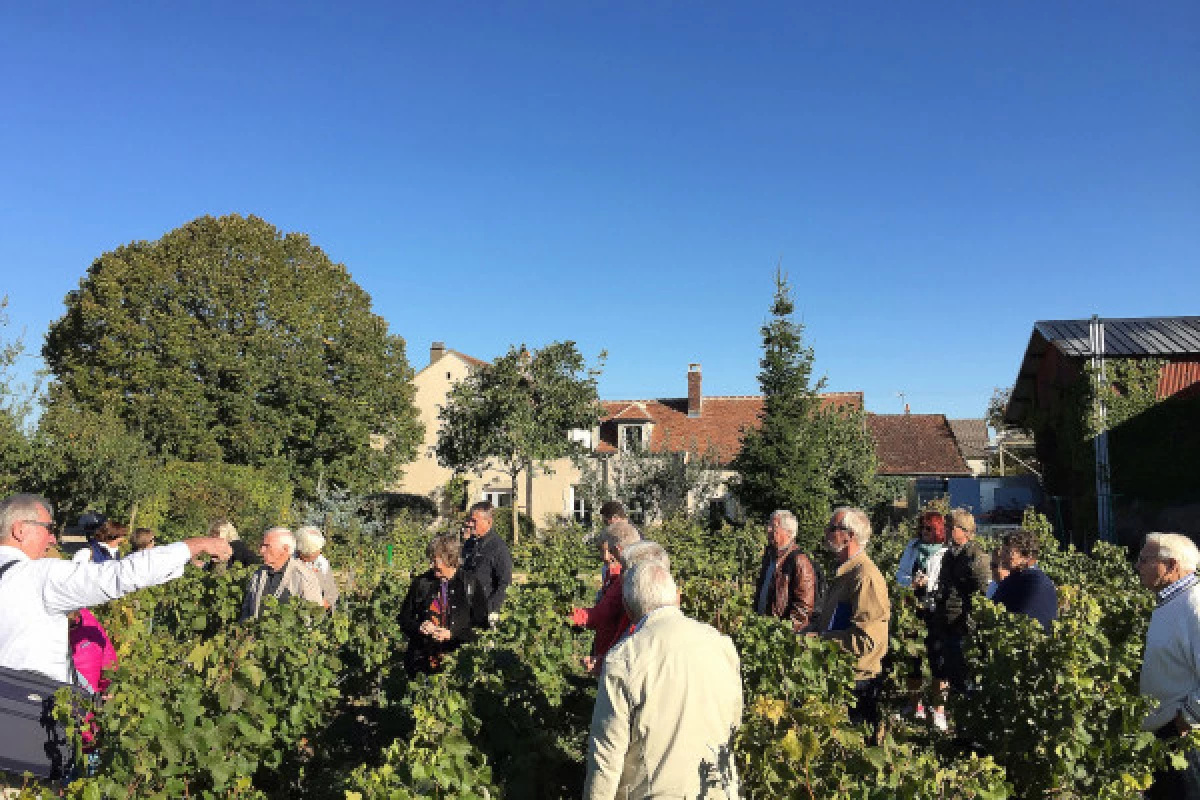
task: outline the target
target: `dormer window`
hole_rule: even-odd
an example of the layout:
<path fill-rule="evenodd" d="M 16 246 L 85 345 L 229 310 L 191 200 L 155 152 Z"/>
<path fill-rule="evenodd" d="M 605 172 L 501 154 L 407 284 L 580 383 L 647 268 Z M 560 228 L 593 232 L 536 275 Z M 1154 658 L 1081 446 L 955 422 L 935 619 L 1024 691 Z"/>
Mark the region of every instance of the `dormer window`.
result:
<path fill-rule="evenodd" d="M 639 452 L 643 450 L 647 444 L 645 426 L 640 424 L 626 424 L 621 426 L 621 452 Z"/>

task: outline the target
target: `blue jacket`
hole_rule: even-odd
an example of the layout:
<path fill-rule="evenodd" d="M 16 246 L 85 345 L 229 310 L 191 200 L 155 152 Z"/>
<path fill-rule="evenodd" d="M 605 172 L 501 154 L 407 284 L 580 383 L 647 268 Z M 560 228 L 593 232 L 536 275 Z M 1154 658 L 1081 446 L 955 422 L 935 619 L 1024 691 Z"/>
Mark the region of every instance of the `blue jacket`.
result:
<path fill-rule="evenodd" d="M 1058 606 L 1056 586 L 1050 578 L 1035 565 L 1022 569 L 1013 571 L 999 584 L 992 600 L 1002 605 L 1011 613 L 1023 614 L 1039 621 L 1044 628 L 1048 629 L 1051 622 L 1057 618 Z"/>

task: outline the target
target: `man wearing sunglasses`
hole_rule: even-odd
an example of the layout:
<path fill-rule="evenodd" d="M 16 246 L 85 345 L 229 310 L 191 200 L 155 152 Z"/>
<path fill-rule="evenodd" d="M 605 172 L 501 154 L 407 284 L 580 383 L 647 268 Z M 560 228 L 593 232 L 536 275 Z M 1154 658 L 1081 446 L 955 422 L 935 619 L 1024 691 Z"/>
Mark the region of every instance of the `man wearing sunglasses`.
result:
<path fill-rule="evenodd" d="M 837 642 L 855 657 L 855 689 L 856 705 L 849 714 L 852 722 L 865 722 L 875 728 L 879 725 L 878 697 L 883 658 L 887 651 L 890 604 L 886 581 L 865 550 L 872 532 L 870 519 L 862 509 L 841 506 L 835 510 L 825 530 L 825 547 L 834 554 L 838 567 L 822 601 L 814 633 Z"/>
<path fill-rule="evenodd" d="M 0 667 L 35 672 L 65 683 L 71 680 L 68 658 L 68 614 L 78 610 L 102 604 L 145 587 L 164 583 L 181 575 L 191 557 L 203 553 L 219 559 L 229 559 L 230 546 L 218 538 L 196 538 L 135 553 L 121 560 L 82 563 L 45 557 L 49 547 L 55 543 L 51 503 L 37 495 L 19 494 L 0 501 Z"/>

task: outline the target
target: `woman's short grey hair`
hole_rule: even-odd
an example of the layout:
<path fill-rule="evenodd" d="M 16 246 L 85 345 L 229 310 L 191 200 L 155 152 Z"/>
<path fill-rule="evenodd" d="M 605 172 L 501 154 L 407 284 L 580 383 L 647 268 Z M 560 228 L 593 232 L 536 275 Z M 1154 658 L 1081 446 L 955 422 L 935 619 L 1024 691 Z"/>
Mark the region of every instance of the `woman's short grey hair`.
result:
<path fill-rule="evenodd" d="M 642 562 L 624 573 L 622 585 L 623 600 L 631 620 L 640 620 L 648 614 L 660 608 L 678 605 L 678 590 L 669 570 L 656 563 Z"/>
<path fill-rule="evenodd" d="M 1195 572 L 1200 561 L 1200 550 L 1188 536 L 1182 534 L 1153 532 L 1146 535 L 1145 545 L 1154 544 L 1157 548 L 1157 556 L 1159 560 L 1174 560 L 1185 574 Z"/>
<path fill-rule="evenodd" d="M 669 571 L 670 567 L 670 558 L 664 548 L 657 542 L 646 540 L 642 540 L 631 543 L 621 550 L 619 561 L 623 570 L 628 570 L 641 563 L 651 563 L 656 564 Z"/>
<path fill-rule="evenodd" d="M 461 541 L 458 535 L 452 532 L 435 535 L 427 546 L 426 555 L 431 560 L 440 560 L 448 567 L 455 569 L 459 568 L 461 556 Z"/>
<path fill-rule="evenodd" d="M 830 519 L 836 518 L 838 514 L 842 514 L 842 524 L 848 528 L 854 539 L 861 548 L 866 546 L 872 534 L 872 528 L 869 516 L 862 509 L 855 507 L 843 506 L 835 509 Z"/>
<path fill-rule="evenodd" d="M 641 534 L 632 524 L 625 520 L 616 520 L 607 527 L 600 538 L 600 542 L 606 545 L 614 552 L 623 552 L 626 547 L 641 540 Z"/>
<path fill-rule="evenodd" d="M 795 539 L 798 531 L 798 522 L 794 514 L 791 511 L 784 509 L 773 511 L 770 518 L 773 520 L 788 533 L 790 539 Z"/>
<path fill-rule="evenodd" d="M 296 530 L 295 534 L 297 545 L 297 553 L 304 555 L 311 555 L 319 553 L 325 545 L 326 541 L 320 530 L 312 526 L 304 526 Z"/>
<path fill-rule="evenodd" d="M 7 498 L 0 503 L 0 541 L 4 541 L 11 537 L 13 527 L 17 522 L 35 519 L 39 509 L 44 508 L 53 518 L 53 507 L 45 498 L 35 494 L 17 494 Z"/>
<path fill-rule="evenodd" d="M 207 534 L 212 537 L 218 537 L 228 542 L 238 541 L 240 537 L 236 528 L 233 523 L 226 519 L 217 519 L 211 523 Z"/>
<path fill-rule="evenodd" d="M 294 554 L 297 546 L 296 537 L 290 529 L 282 526 L 275 526 L 267 530 L 264 534 L 264 542 L 269 535 L 275 534 L 281 544 L 289 548 L 290 552 Z"/>

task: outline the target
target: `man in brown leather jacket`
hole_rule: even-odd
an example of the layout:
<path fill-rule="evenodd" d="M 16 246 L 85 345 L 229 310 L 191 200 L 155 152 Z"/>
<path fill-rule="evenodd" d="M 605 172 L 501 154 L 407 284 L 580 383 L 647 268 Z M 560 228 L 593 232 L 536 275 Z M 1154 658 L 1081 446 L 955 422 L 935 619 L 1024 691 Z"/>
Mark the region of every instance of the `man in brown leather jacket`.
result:
<path fill-rule="evenodd" d="M 789 510 L 778 510 L 771 514 L 767 524 L 768 542 L 762 558 L 762 564 L 755 590 L 755 610 L 760 614 L 790 620 L 795 631 L 801 632 L 808 628 L 814 610 L 816 586 L 816 576 L 810 558 L 799 550 L 795 542 L 798 526 L 796 518 Z"/>

